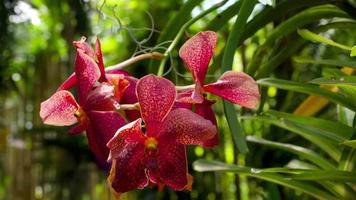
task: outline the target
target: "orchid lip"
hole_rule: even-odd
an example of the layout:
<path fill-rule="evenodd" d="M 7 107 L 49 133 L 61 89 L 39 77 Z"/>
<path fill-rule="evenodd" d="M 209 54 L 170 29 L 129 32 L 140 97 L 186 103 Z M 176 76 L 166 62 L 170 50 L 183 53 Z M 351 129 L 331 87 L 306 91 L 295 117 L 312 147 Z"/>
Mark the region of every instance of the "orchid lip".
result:
<path fill-rule="evenodd" d="M 145 139 L 145 143 L 144 141 L 146 149 L 150 150 L 154 150 L 157 149 L 158 142 L 157 141 L 154 137 L 147 137 L 149 138 Z"/>

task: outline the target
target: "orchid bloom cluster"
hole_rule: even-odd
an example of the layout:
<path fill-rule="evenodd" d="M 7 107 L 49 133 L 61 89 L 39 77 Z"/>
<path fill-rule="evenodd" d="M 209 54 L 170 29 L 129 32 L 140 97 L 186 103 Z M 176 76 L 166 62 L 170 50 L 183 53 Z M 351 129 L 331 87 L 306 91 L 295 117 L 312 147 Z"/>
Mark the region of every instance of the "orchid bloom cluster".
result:
<path fill-rule="evenodd" d="M 123 193 L 136 188 L 141 189 L 150 184 L 155 184 L 160 187 L 167 186 L 175 190 L 191 189 L 192 179 L 187 169 L 186 145 L 200 145 L 206 147 L 212 147 L 218 145 L 217 125 L 212 106 L 216 101 L 207 99 L 206 93 L 211 93 L 219 96 L 229 101 L 247 108 L 255 108 L 259 101 L 260 96 L 257 84 L 251 77 L 241 72 L 227 71 L 214 83 L 204 84 L 205 78 L 210 60 L 217 42 L 217 33 L 209 31 L 199 33 L 191 38 L 180 48 L 179 55 L 193 75 L 194 86 L 178 87 L 165 78 L 150 74 L 138 79 L 131 76 L 125 71 L 112 68 L 105 70 L 99 39 L 97 39 L 94 50 L 84 39 L 73 42 L 76 48 L 75 71 L 58 89 L 50 98 L 41 103 L 40 116 L 45 124 L 60 126 L 70 126 L 76 124 L 69 130 L 69 134 L 77 134 L 85 131 L 90 149 L 93 153 L 99 166 L 105 169 L 110 169 L 108 180 L 110 185 L 117 194 Z M 78 102 L 68 89 L 76 87 Z"/>

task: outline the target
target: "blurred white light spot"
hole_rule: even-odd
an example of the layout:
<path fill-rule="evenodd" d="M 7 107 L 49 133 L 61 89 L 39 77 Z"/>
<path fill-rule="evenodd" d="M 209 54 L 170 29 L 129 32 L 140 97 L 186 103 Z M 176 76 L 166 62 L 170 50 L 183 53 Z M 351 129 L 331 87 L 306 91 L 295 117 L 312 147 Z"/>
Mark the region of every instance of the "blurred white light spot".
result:
<path fill-rule="evenodd" d="M 16 14 L 12 15 L 9 16 L 9 18 L 10 22 L 15 23 L 20 23 L 24 22 L 29 21 L 34 25 L 39 25 L 41 22 L 38 11 L 32 7 L 32 6 L 27 3 L 23 1 L 18 1 L 14 8 L 14 10 Z"/>
<path fill-rule="evenodd" d="M 21 75 L 18 73 L 13 73 L 11 77 L 13 81 L 17 82 L 17 81 L 21 80 Z"/>
<path fill-rule="evenodd" d="M 35 189 L 35 193 L 34 194 L 36 199 L 42 199 L 43 197 L 43 190 L 41 186 L 36 186 Z"/>
<path fill-rule="evenodd" d="M 33 127 L 33 123 L 31 121 L 27 121 L 25 124 L 25 128 L 28 130 L 31 130 Z"/>

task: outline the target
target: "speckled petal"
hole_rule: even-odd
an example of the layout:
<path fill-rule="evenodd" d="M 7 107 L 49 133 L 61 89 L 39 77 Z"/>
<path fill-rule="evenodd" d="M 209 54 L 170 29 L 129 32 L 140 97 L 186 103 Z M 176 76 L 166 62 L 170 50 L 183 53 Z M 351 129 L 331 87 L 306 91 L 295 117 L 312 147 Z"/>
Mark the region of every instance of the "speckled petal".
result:
<path fill-rule="evenodd" d="M 87 132 L 88 139 L 90 148 L 94 153 L 97 159 L 105 163 L 109 154 L 109 149 L 106 145 L 108 142 L 114 135 L 119 128 L 126 124 L 125 119 L 118 113 L 114 111 L 88 111 L 87 114 L 89 118 L 91 127 L 93 132 Z"/>
<path fill-rule="evenodd" d="M 193 104 L 189 103 L 182 102 L 178 102 L 176 101 L 173 106 L 172 109 L 173 110 L 179 108 L 184 108 L 190 110 L 192 110 Z"/>
<path fill-rule="evenodd" d="M 151 136 L 157 134 L 160 125 L 171 109 L 175 101 L 176 97 L 176 92 L 175 87 L 172 82 L 164 78 L 159 77 L 154 75 L 147 75 L 139 80 L 137 84 L 136 91 L 141 110 L 141 115 L 146 125 L 146 135 Z"/>
<path fill-rule="evenodd" d="M 129 81 L 129 84 L 122 97 L 120 101 L 121 104 L 133 104 L 138 102 L 137 96 L 136 95 L 136 91 L 137 79 L 131 76 L 125 76 L 125 79 Z M 125 113 L 127 117 L 130 121 L 133 121 L 141 117 L 140 112 L 136 110 L 125 110 Z"/>
<path fill-rule="evenodd" d="M 217 123 L 214 112 L 213 113 L 212 106 L 215 102 L 214 100 L 210 100 L 204 99 L 203 103 L 199 104 L 195 104 L 195 113 L 210 121 L 211 123 L 217 127 Z M 203 145 L 205 147 L 213 147 L 217 145 L 218 145 L 218 135 L 217 133 L 214 137 L 204 142 Z"/>
<path fill-rule="evenodd" d="M 85 105 L 87 97 L 89 93 L 92 89 L 94 85 L 95 82 L 99 79 L 100 75 L 100 71 L 97 64 L 96 64 L 94 60 L 82 51 L 81 50 L 77 50 L 77 54 L 75 62 L 75 72 L 78 85 L 78 91 L 79 101 L 80 105 Z"/>
<path fill-rule="evenodd" d="M 258 104 L 260 99 L 260 95 L 257 83 L 256 84 L 255 80 L 248 75 L 242 72 L 226 71 L 220 78 L 217 82 L 209 84 L 204 86 L 204 90 L 219 96 L 236 104 L 249 108 L 256 108 Z"/>
<path fill-rule="evenodd" d="M 105 83 L 102 83 L 89 93 L 87 100 L 86 108 L 89 110 L 96 110 L 101 111 L 114 110 L 119 107 L 119 103 L 115 100 L 114 95 L 114 86 L 104 82 Z"/>
<path fill-rule="evenodd" d="M 57 90 L 57 91 L 62 90 L 68 90 L 74 87 L 75 85 L 76 87 L 77 81 L 75 74 L 76 73 L 72 73 L 59 87 Z"/>
<path fill-rule="evenodd" d="M 123 193 L 136 188 L 143 189 L 148 183 L 148 179 L 146 175 L 145 168 L 143 161 L 145 154 L 145 147 L 144 142 L 145 138 L 141 130 L 141 118 L 122 127 L 118 130 L 113 138 L 108 142 L 107 146 L 110 148 L 111 158 L 115 164 L 115 169 L 111 173 L 111 185 L 114 190 L 119 193 Z"/>
<path fill-rule="evenodd" d="M 188 183 L 187 171 L 187 162 L 185 146 L 178 143 L 168 135 L 162 135 L 158 140 L 158 154 L 156 158 L 156 166 L 151 166 L 148 168 L 149 172 L 149 176 L 152 181 L 157 184 L 162 185 L 166 185 L 171 188 L 175 190 L 183 190 Z"/>
<path fill-rule="evenodd" d="M 101 48 L 101 44 L 99 39 L 97 36 L 95 46 L 95 54 L 98 62 L 98 66 L 101 74 L 100 79 L 101 81 L 105 81 L 105 73 L 106 75 L 105 71 L 103 57 Z"/>
<path fill-rule="evenodd" d="M 115 99 L 119 102 L 121 101 L 122 97 L 129 86 L 129 80 L 127 80 L 123 74 L 111 74 L 107 76 L 107 82 L 114 86 L 114 95 Z"/>
<path fill-rule="evenodd" d="M 74 115 L 74 114 L 78 109 L 79 107 L 73 96 L 70 92 L 65 90 L 61 90 L 53 94 L 50 98 L 45 101 L 41 103 L 40 114 L 40 116 L 44 124 L 46 124 L 58 126 L 67 126 L 72 125 L 78 121 Z"/>
<path fill-rule="evenodd" d="M 131 76 L 125 76 L 125 79 L 129 81 L 129 85 L 125 91 L 121 99 L 120 103 L 123 104 L 133 104 L 138 102 L 136 91 L 137 79 Z M 140 112 L 136 110 L 126 110 L 125 113 L 127 117 L 130 121 L 133 121 L 141 117 Z"/>
<path fill-rule="evenodd" d="M 192 73 L 195 81 L 197 83 L 203 84 L 207 71 L 209 63 L 213 55 L 213 52 L 217 42 L 217 33 L 210 31 L 204 31 L 206 32 L 201 32 L 195 35 L 191 38 L 185 42 L 179 51 L 179 55 Z"/>
<path fill-rule="evenodd" d="M 171 111 L 165 120 L 162 126 L 162 130 L 158 135 L 168 135 L 172 138 L 176 138 L 176 141 L 182 144 L 191 145 L 201 145 L 208 140 L 214 137 L 217 133 L 217 129 L 210 121 L 205 119 L 199 115 L 191 111 L 184 108 L 178 108 Z"/>
<path fill-rule="evenodd" d="M 203 92 L 200 85 L 199 87 L 198 83 L 195 88 L 196 89 L 189 89 L 182 91 L 179 92 L 177 97 L 177 101 L 179 102 L 186 103 L 196 104 L 197 103 L 202 103 L 204 99 Z"/>
<path fill-rule="evenodd" d="M 75 48 L 80 50 L 86 54 L 90 57 L 94 59 L 95 57 L 95 53 L 93 49 L 86 41 L 87 38 L 83 36 L 82 36 L 80 40 L 78 41 L 73 41 L 73 44 Z"/>
<path fill-rule="evenodd" d="M 68 132 L 70 136 L 71 135 L 75 135 L 83 133 L 86 129 L 87 123 L 79 124 L 79 123 L 73 127 L 70 128 Z"/>

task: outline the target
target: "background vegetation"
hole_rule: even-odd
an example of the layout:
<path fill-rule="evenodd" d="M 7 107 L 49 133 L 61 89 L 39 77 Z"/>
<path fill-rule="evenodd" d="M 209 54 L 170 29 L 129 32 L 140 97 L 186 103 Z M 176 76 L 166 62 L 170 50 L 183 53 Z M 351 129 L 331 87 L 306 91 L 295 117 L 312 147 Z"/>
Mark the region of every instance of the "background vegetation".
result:
<path fill-rule="evenodd" d="M 122 197 L 128 199 L 288 199 L 353 199 L 356 195 L 356 175 L 355 170 L 356 158 L 355 141 L 356 81 L 355 72 L 356 38 L 356 2 L 352 0 L 233 0 L 217 2 L 212 0 L 132 0 L 128 1 L 118 0 L 95 1 L 85 0 L 65 0 L 61 1 L 39 0 L 28 1 L 16 0 L 1 0 L 0 8 L 0 199 L 112 199 L 105 180 L 106 174 L 96 168 L 83 136 L 68 137 L 66 127 L 55 128 L 42 125 L 38 115 L 40 102 L 49 97 L 60 83 L 73 71 L 74 51 L 72 41 L 77 40 L 84 34 L 91 42 L 97 35 L 101 39 L 105 62 L 108 67 L 140 53 L 155 51 L 168 55 L 163 74 L 177 84 L 188 84 L 193 81 L 178 57 L 177 50 L 186 39 L 199 31 L 212 30 L 219 33 L 219 43 L 209 70 L 208 82 L 217 79 L 223 71 L 231 69 L 247 72 L 257 80 L 261 88 L 262 100 L 259 108 L 252 111 L 241 109 L 219 99 L 214 108 L 217 114 L 221 145 L 212 149 L 193 147 L 188 148 L 188 160 L 197 162 L 188 165 L 195 178 L 192 192 L 175 192 L 166 188 L 161 193 L 154 188 L 131 192 Z M 140 76 L 150 73 L 157 73 L 161 61 L 146 60 L 127 68 L 133 75 Z M 173 49 L 167 49 L 178 34 L 177 43 Z"/>

